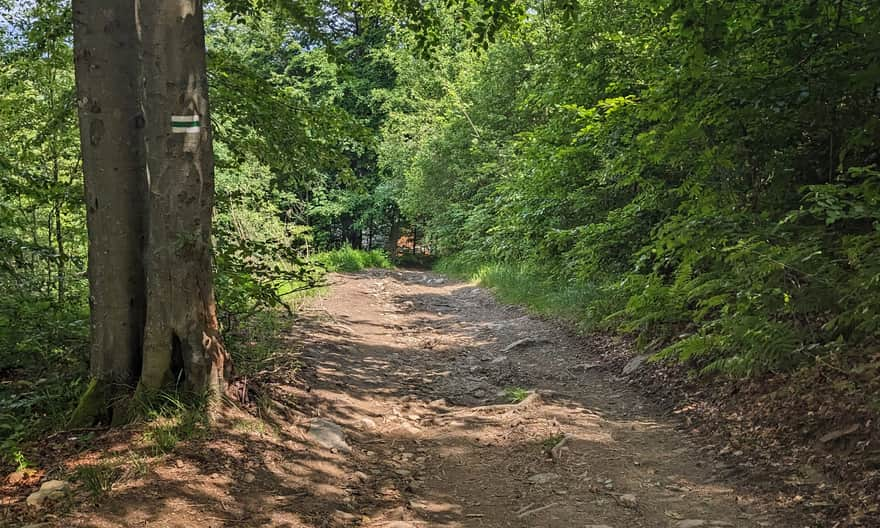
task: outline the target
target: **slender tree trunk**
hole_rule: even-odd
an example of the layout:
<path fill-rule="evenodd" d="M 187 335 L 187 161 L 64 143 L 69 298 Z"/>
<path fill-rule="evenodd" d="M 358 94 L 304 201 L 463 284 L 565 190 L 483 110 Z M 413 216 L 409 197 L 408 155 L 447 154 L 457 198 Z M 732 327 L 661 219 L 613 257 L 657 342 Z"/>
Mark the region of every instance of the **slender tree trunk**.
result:
<path fill-rule="evenodd" d="M 61 213 L 62 202 L 57 199 L 54 211 L 55 215 L 56 248 L 58 252 L 57 261 L 57 298 L 59 306 L 63 305 L 65 294 L 65 269 L 66 257 L 63 236 Z"/>
<path fill-rule="evenodd" d="M 63 199 L 59 193 L 60 177 L 60 159 L 58 131 L 54 130 L 52 136 L 51 146 L 52 166 L 52 171 L 54 191 L 52 218 L 54 223 L 55 239 L 57 252 L 56 267 L 56 286 L 57 300 L 59 308 L 63 305 L 65 294 L 65 267 L 66 259 L 63 234 L 62 215 Z M 49 97 L 53 110 L 58 107 L 54 89 L 55 81 L 54 68 L 50 77 L 50 86 Z"/>
<path fill-rule="evenodd" d="M 138 11 L 142 48 L 143 107 L 146 118 L 145 138 L 148 182 L 148 238 L 146 258 L 147 311 L 144 339 L 144 355 L 140 386 L 141 390 L 154 391 L 173 382 L 194 393 L 223 393 L 231 365 L 219 334 L 212 280 L 211 229 L 214 187 L 212 143 L 208 99 L 202 4 L 200 0 L 139 0 Z"/>
<path fill-rule="evenodd" d="M 56 196 L 53 201 L 53 216 L 57 254 L 56 267 L 57 274 L 56 279 L 57 300 L 59 307 L 63 305 L 65 293 L 65 270 L 66 256 L 63 236 L 62 217 L 62 212 L 63 200 L 56 193 Z M 59 155 L 57 151 L 57 144 L 53 142 L 53 183 L 57 193 L 60 180 L 59 159 Z"/>
<path fill-rule="evenodd" d="M 88 270 L 91 316 L 91 369 L 93 384 L 82 400 L 72 421 L 86 423 L 104 412 L 109 398 L 105 385 L 132 385 L 140 372 L 142 331 L 145 311 L 144 278 L 142 260 L 145 179 L 144 175 L 140 129 L 143 124 L 138 101 L 138 42 L 132 0 L 73 0 L 75 64 L 89 241 Z"/>
<path fill-rule="evenodd" d="M 397 253 L 397 243 L 401 233 L 401 223 L 399 217 L 395 215 L 391 223 L 388 238 L 385 243 L 385 249 L 391 258 L 395 258 Z"/>

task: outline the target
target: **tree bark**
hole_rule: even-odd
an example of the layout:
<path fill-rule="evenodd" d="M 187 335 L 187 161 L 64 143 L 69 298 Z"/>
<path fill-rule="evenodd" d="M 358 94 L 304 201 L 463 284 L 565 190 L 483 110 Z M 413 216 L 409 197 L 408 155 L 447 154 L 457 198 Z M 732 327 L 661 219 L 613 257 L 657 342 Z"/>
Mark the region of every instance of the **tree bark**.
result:
<path fill-rule="evenodd" d="M 71 422 L 83 425 L 111 415 L 113 423 L 125 420 L 128 413 L 107 411 L 120 392 L 136 385 L 143 391 L 157 391 L 174 384 L 193 393 L 221 393 L 232 366 L 219 335 L 212 284 L 211 225 L 214 186 L 202 9 L 201 0 L 73 0 L 77 89 L 89 236 L 89 271 L 92 336 L 91 363 L 92 379 Z M 172 116 L 190 116 L 184 125 Z"/>
<path fill-rule="evenodd" d="M 388 236 L 385 242 L 385 249 L 389 256 L 389 258 L 396 258 L 397 252 L 397 243 L 399 238 L 400 238 L 402 226 L 399 216 L 395 214 L 392 220 Z"/>
<path fill-rule="evenodd" d="M 90 367 L 93 378 L 98 385 L 132 386 L 140 373 L 142 333 L 145 313 L 144 275 L 142 263 L 145 180 L 140 129 L 143 125 L 138 98 L 138 41 L 132 0 L 73 0 L 75 67 L 89 239 L 88 270 L 91 316 L 91 342 Z M 102 403 L 82 401 L 73 421 L 86 422 L 97 418 L 88 414 L 106 412 L 106 400 Z M 86 392 L 94 398 L 109 396 L 103 388 Z"/>
<path fill-rule="evenodd" d="M 145 136 L 148 187 L 148 239 L 145 263 L 146 273 L 147 301 L 143 364 L 140 383 L 140 390 L 154 391 L 173 383 L 188 392 L 222 394 L 232 366 L 219 334 L 212 280 L 211 229 L 214 187 L 212 142 L 208 100 L 203 14 L 201 0 L 140 0 L 138 10 L 142 49 L 143 106 L 146 119 Z"/>

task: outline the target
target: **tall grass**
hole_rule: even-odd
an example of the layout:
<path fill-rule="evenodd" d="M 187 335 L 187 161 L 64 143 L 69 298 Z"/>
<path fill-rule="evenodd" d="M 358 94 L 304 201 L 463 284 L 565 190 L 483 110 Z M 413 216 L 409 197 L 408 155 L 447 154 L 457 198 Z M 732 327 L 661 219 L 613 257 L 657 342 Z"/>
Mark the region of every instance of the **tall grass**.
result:
<path fill-rule="evenodd" d="M 501 301 L 524 306 L 534 313 L 561 318 L 574 324 L 583 332 L 614 327 L 606 318 L 625 306 L 627 297 L 621 293 L 621 289 L 609 281 L 599 282 L 568 281 L 551 276 L 530 265 L 495 262 L 475 262 L 460 258 L 448 257 L 439 261 L 434 267 L 435 271 L 484 286 L 492 290 Z"/>
<path fill-rule="evenodd" d="M 389 268 L 393 267 L 391 262 L 385 253 L 380 250 L 367 251 L 354 249 L 349 247 L 344 247 L 338 249 L 316 254 L 311 258 L 316 262 L 324 265 L 328 271 L 335 272 L 353 272 L 371 268 Z"/>

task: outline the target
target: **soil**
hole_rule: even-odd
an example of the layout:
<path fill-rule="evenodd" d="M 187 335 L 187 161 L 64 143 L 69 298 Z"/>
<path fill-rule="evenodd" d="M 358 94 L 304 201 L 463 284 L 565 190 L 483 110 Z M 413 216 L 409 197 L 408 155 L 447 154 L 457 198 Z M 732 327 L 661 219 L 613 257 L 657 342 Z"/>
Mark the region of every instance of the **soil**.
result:
<path fill-rule="evenodd" d="M 377 270 L 334 276 L 330 293 L 302 307 L 270 369 L 236 386 L 251 402 L 226 412 L 208 435 L 187 441 L 143 468 L 131 450 L 134 432 L 113 431 L 65 464 L 43 469 L 46 474 L 69 472 L 71 466 L 114 454 L 130 458 L 125 477 L 97 504 L 85 500 L 81 490 L 67 503 L 34 511 L 20 505 L 25 493 L 7 504 L 4 519 L 12 525 L 69 526 L 231 527 L 235 526 L 409 528 L 425 527 L 680 528 L 707 526 L 799 528 L 809 525 L 776 490 L 776 485 L 730 464 L 729 457 L 741 456 L 687 434 L 685 420 L 648 401 L 634 385 L 604 369 L 601 359 L 621 344 L 611 338 L 575 336 L 560 326 L 496 302 L 488 291 L 422 271 Z M 66 436 L 59 441 L 74 442 L 77 436 Z"/>

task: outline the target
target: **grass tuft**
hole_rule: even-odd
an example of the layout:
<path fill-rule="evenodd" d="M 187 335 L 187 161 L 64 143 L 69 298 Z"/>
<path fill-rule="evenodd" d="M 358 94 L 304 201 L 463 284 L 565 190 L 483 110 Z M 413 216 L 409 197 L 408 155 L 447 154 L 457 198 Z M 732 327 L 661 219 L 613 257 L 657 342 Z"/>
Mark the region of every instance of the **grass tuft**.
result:
<path fill-rule="evenodd" d="M 334 250 L 317 254 L 312 257 L 314 261 L 324 265 L 328 271 L 335 272 L 354 272 L 371 268 L 383 268 L 388 269 L 393 267 L 392 263 L 384 252 L 380 250 L 374 250 L 370 251 L 358 250 L 348 247 L 344 247 Z"/>
<path fill-rule="evenodd" d="M 511 403 L 519 403 L 523 401 L 528 397 L 529 393 L 527 389 L 519 387 L 509 387 L 504 389 L 505 395 Z"/>
<path fill-rule="evenodd" d="M 108 494 L 116 483 L 122 478 L 123 472 L 120 467 L 106 463 L 79 466 L 76 469 L 75 478 L 82 483 L 85 489 L 94 499 L 98 499 Z"/>
<path fill-rule="evenodd" d="M 607 317 L 626 305 L 627 295 L 609 281 L 595 282 L 564 281 L 554 277 L 546 272 L 524 264 L 491 263 L 477 262 L 462 258 L 443 258 L 433 267 L 438 272 L 457 278 L 469 281 L 491 289 L 502 302 L 524 306 L 534 313 L 560 318 L 572 323 L 583 331 L 610 329 L 614 327 Z"/>
<path fill-rule="evenodd" d="M 157 456 L 171 452 L 179 442 L 192 438 L 200 437 L 207 433 L 209 427 L 208 408 L 208 396 L 192 396 L 182 397 L 179 393 L 169 392 L 159 392 L 151 394 L 142 394 L 135 398 L 141 415 L 147 419 L 149 424 L 144 434 L 144 439 L 152 445 L 154 455 Z"/>

